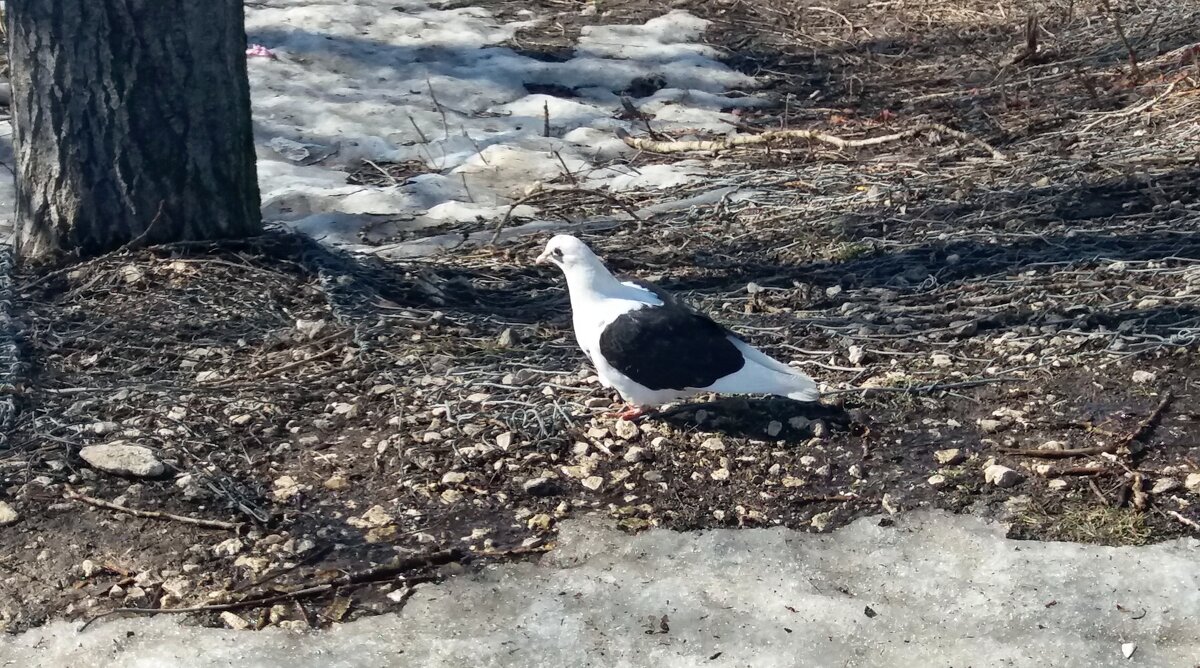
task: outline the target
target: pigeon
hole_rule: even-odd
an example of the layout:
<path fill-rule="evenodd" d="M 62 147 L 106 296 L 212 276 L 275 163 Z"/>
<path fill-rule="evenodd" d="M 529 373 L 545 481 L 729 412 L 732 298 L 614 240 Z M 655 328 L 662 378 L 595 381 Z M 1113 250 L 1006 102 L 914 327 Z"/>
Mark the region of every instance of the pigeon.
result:
<path fill-rule="evenodd" d="M 662 405 L 707 392 L 726 394 L 771 394 L 805 402 L 817 401 L 820 395 L 813 379 L 759 351 L 716 322 L 651 283 L 635 279 L 623 280 L 614 277 L 590 248 L 576 237 L 560 234 L 551 238 L 535 263 L 557 265 L 565 274 L 570 298 L 573 326 L 578 344 L 595 369 L 602 385 L 615 390 L 629 406 L 616 416 L 628 421 L 658 409 Z"/>

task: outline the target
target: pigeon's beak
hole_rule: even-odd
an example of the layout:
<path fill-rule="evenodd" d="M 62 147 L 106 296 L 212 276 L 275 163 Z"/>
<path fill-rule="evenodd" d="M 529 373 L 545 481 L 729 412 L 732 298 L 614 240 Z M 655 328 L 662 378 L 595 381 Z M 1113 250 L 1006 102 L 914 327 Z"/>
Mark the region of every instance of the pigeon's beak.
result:
<path fill-rule="evenodd" d="M 540 254 L 535 260 L 535 264 L 549 264 L 551 261 L 551 254 L 549 248 Z"/>

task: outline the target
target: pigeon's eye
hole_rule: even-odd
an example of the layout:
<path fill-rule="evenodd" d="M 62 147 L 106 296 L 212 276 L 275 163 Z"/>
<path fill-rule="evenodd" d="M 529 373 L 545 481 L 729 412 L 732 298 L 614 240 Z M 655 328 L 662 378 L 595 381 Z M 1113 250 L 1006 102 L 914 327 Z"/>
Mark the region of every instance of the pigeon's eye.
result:
<path fill-rule="evenodd" d="M 563 253 L 561 249 L 557 248 L 552 251 L 552 255 L 557 258 L 561 259 L 563 257 Z"/>

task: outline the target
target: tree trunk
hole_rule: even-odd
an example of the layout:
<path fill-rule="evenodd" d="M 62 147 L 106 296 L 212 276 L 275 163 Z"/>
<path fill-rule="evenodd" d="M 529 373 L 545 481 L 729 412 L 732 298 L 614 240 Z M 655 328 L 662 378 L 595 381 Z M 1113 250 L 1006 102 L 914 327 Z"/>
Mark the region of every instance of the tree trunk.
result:
<path fill-rule="evenodd" d="M 261 230 L 245 51 L 246 45 L 242 0 L 8 0 L 7 9 L 17 175 L 17 254 L 23 262 L 41 263 L 101 254 L 131 243 L 147 244 L 248 236 Z"/>

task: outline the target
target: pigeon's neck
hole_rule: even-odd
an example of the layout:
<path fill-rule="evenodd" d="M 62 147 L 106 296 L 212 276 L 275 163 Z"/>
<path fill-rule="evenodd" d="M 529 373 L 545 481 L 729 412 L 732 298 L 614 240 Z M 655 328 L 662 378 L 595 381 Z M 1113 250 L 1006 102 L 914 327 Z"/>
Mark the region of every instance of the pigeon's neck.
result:
<path fill-rule="evenodd" d="M 597 264 L 588 266 L 577 267 L 566 275 L 569 290 L 573 300 L 577 298 L 590 301 L 621 296 L 627 288 L 612 275 L 604 266 Z"/>

